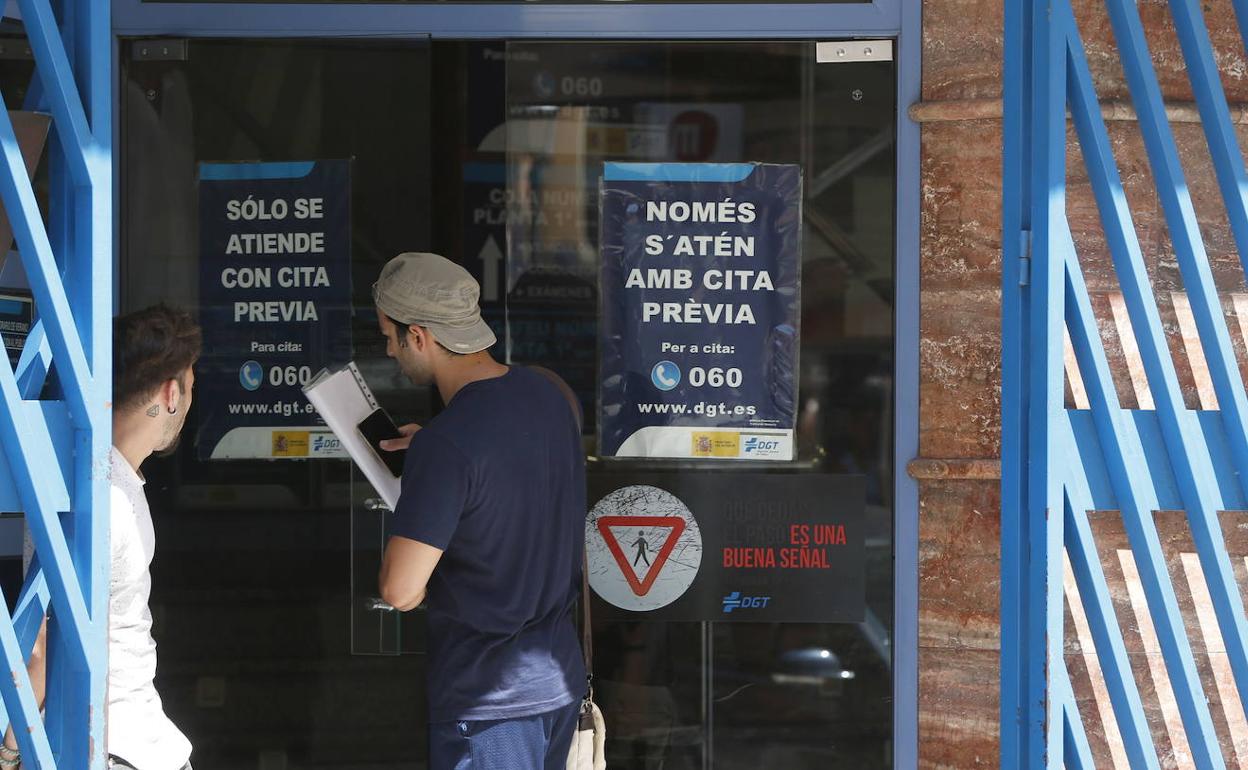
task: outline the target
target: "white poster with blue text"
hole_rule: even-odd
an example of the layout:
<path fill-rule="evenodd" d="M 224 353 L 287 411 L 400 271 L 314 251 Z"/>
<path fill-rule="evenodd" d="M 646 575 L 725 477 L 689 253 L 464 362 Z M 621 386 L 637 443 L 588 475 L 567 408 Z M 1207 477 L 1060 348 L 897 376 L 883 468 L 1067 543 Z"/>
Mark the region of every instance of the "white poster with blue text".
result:
<path fill-rule="evenodd" d="M 802 176 L 800 166 L 775 164 L 605 163 L 601 190 L 600 454 L 605 457 L 684 458 L 777 461 L 793 460 L 799 345 Z"/>

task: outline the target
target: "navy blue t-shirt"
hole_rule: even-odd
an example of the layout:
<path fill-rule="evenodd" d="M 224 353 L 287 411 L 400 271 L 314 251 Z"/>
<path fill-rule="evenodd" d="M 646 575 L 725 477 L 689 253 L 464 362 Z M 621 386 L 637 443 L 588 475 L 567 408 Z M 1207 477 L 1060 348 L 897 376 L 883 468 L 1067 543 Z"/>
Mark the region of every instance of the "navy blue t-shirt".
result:
<path fill-rule="evenodd" d="M 561 390 L 539 372 L 513 367 L 503 376 L 467 384 L 451 400 L 446 409 L 415 434 L 406 455 L 400 497 L 388 532 L 445 550 L 428 585 L 429 661 L 428 687 L 431 721 L 504 719 L 544 713 L 571 703 L 586 694 L 586 673 L 572 616 L 579 597 L 586 511 L 585 464 L 576 417 Z"/>

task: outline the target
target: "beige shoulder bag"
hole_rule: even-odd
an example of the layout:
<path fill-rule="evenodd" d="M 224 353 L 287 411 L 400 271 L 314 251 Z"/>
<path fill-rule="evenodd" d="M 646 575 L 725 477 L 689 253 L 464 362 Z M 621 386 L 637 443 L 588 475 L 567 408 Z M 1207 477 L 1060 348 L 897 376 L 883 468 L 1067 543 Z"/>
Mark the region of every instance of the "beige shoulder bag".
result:
<path fill-rule="evenodd" d="M 605 747 L 606 730 L 603 715 L 593 700 L 592 631 L 590 612 L 590 590 L 588 582 L 587 563 L 583 566 L 582 603 L 582 641 L 586 670 L 588 674 L 588 690 L 582 702 L 577 728 L 574 733 L 566 765 L 566 770 L 606 770 Z"/>

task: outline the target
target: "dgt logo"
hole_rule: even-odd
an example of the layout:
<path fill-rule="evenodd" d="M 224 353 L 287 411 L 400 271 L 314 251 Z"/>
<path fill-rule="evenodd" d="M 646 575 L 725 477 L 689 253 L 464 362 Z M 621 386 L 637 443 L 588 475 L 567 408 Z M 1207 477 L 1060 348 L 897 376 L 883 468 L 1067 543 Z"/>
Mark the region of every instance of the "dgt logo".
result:
<path fill-rule="evenodd" d="M 780 442 L 776 440 L 761 439 L 757 437 L 750 437 L 743 445 L 743 452 L 746 454 L 765 454 L 775 452 L 779 450 Z"/>
<path fill-rule="evenodd" d="M 326 452 L 334 452 L 339 451 L 342 447 L 341 440 L 336 437 L 327 437 L 323 435 L 318 435 L 313 441 L 312 451 L 315 453 Z"/>
<path fill-rule="evenodd" d="M 740 609 L 765 608 L 772 597 L 769 596 L 743 597 L 739 591 L 734 591 L 723 598 L 723 613 L 730 613 L 734 610 Z"/>

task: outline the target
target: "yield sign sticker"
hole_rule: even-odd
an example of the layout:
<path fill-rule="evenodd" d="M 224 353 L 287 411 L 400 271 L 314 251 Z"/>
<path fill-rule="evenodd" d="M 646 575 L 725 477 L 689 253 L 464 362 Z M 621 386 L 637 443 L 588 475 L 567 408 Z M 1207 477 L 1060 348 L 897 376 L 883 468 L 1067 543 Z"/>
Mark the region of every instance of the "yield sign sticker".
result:
<path fill-rule="evenodd" d="M 678 517 L 632 516 L 601 516 L 597 521 L 598 528 L 626 580 L 636 595 L 646 596 L 686 527 L 685 522 Z M 637 551 L 631 563 L 620 547 L 619 534 L 626 534 L 626 539 L 636 537 L 629 545 Z M 650 555 L 655 543 L 647 539 L 646 527 L 658 532 L 667 531 L 654 555 Z M 643 562 L 640 568 L 638 562 Z"/>
<path fill-rule="evenodd" d="M 697 522 L 682 501 L 668 491 L 650 486 L 637 485 L 614 490 L 595 505 L 587 520 L 586 539 L 590 585 L 599 596 L 615 606 L 631 611 L 647 611 L 666 606 L 684 594 L 693 581 L 700 567 L 702 544 Z"/>

